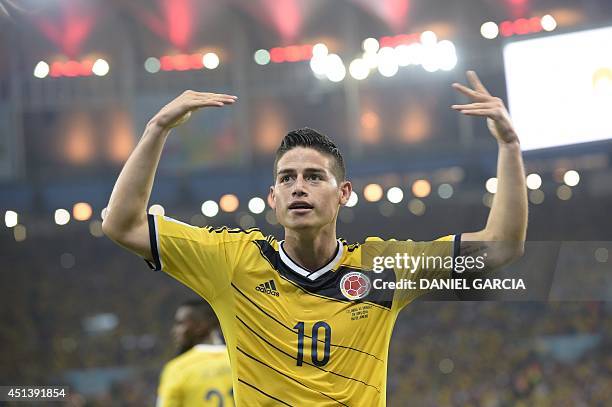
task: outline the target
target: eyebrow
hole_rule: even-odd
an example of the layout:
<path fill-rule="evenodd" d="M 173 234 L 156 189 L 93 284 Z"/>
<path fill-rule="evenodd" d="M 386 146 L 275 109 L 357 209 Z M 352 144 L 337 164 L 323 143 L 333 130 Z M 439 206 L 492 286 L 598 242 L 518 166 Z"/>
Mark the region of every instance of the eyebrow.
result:
<path fill-rule="evenodd" d="M 305 167 L 304 172 L 309 173 L 321 173 L 325 174 L 327 172 L 323 169 L 319 168 L 306 168 Z M 292 173 L 296 172 L 296 170 L 291 168 L 286 168 L 288 169 L 283 169 L 278 171 L 277 175 Z"/>

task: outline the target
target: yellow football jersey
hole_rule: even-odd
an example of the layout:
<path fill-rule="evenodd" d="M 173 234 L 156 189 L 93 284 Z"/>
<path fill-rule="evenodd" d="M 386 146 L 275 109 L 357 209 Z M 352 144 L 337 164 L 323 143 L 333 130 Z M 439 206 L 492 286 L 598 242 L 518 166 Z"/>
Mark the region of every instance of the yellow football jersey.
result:
<path fill-rule="evenodd" d="M 166 364 L 161 374 L 156 407 L 188 407 L 195 406 L 226 407 L 233 406 L 232 376 L 229 357 L 225 345 L 208 345 L 200 344 L 173 359 Z"/>
<path fill-rule="evenodd" d="M 339 238 L 336 255 L 327 265 L 313 272 L 304 269 L 294 262 L 283 249 L 283 243 L 254 229 L 245 230 L 228 228 L 194 227 L 167 217 L 149 215 L 149 226 L 154 269 L 164 271 L 195 291 L 209 302 L 218 316 L 231 360 L 235 402 L 239 406 L 339 406 L 385 406 L 387 359 L 390 340 L 397 313 L 418 295 L 417 291 L 398 291 L 391 296 L 385 296 L 382 290 L 369 290 L 367 296 L 362 297 L 362 284 L 379 275 L 390 282 L 419 275 L 391 270 L 376 276 L 362 266 L 362 244 L 351 244 Z M 450 243 L 437 246 L 431 242 L 415 242 L 413 249 L 417 254 L 453 256 L 458 248 L 460 235 L 449 235 L 437 240 Z M 440 275 L 450 276 L 450 269 L 440 270 Z"/>

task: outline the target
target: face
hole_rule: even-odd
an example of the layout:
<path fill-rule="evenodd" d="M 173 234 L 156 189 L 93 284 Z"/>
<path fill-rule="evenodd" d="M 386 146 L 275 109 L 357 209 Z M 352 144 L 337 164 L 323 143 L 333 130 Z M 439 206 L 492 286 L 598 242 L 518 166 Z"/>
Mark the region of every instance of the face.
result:
<path fill-rule="evenodd" d="M 187 306 L 181 306 L 176 311 L 172 333 L 176 344 L 182 353 L 187 350 L 199 343 L 206 333 L 206 329 L 205 324 L 201 321 L 199 321 L 193 309 Z"/>
<path fill-rule="evenodd" d="M 277 219 L 285 228 L 293 230 L 310 229 L 316 229 L 335 223 L 339 207 L 347 202 L 352 189 L 350 182 L 344 181 L 339 184 L 332 171 L 334 162 L 334 158 L 310 148 L 296 147 L 285 153 L 278 161 L 275 183 L 271 188 L 268 200 L 271 207 L 275 210 Z"/>

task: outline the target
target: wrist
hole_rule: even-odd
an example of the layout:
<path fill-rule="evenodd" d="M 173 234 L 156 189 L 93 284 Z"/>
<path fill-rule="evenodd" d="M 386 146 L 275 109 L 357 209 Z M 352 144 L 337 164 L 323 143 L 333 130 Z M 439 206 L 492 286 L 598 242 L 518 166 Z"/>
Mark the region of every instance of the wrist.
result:
<path fill-rule="evenodd" d="M 501 149 L 516 150 L 520 151 L 520 142 L 517 137 L 513 140 L 509 141 L 504 141 L 498 140 L 498 147 Z"/>
<path fill-rule="evenodd" d="M 156 116 L 154 116 L 147 124 L 145 129 L 145 133 L 161 134 L 165 136 L 166 135 L 168 134 L 170 129 L 166 128 L 160 124 L 160 122 Z"/>

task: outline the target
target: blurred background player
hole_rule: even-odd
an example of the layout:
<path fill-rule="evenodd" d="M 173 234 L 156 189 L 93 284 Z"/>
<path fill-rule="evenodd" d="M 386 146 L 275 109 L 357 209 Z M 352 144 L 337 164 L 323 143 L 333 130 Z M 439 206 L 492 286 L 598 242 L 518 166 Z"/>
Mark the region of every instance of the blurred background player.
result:
<path fill-rule="evenodd" d="M 209 305 L 201 299 L 193 299 L 184 302 L 176 311 L 172 333 L 178 349 L 178 355 L 166 364 L 162 372 L 158 392 L 157 407 L 204 406 L 233 406 L 233 396 L 231 370 L 226 347 L 223 343 L 217 318 Z"/>

